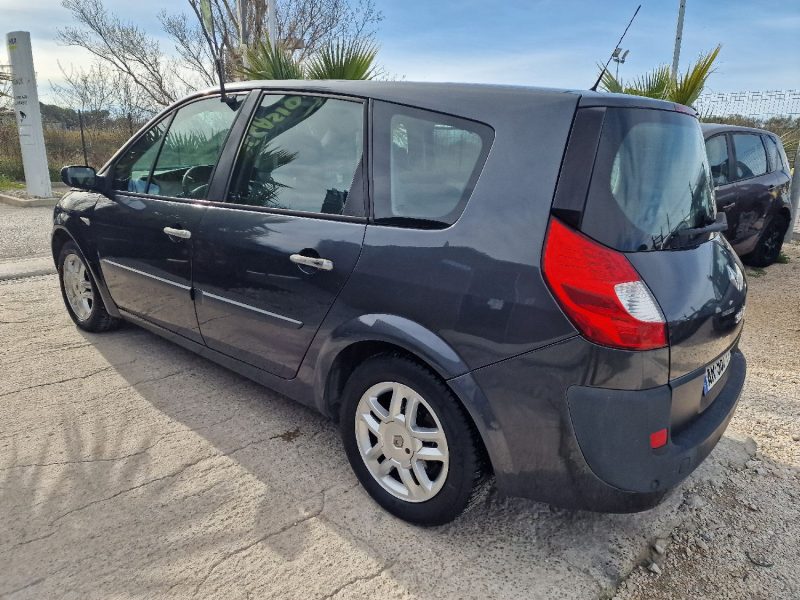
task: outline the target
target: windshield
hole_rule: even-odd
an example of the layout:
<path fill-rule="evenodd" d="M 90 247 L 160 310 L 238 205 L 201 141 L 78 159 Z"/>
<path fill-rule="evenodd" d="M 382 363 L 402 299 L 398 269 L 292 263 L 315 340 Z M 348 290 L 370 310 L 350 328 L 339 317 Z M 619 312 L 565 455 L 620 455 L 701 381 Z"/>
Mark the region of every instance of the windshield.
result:
<path fill-rule="evenodd" d="M 681 113 L 651 109 L 609 108 L 606 112 L 595 165 L 581 227 L 586 234 L 607 245 L 621 251 L 636 251 L 657 250 L 673 246 L 684 237 L 674 235 L 680 230 L 702 227 L 714 221 L 715 215 L 712 181 L 701 130 L 695 117 Z"/>

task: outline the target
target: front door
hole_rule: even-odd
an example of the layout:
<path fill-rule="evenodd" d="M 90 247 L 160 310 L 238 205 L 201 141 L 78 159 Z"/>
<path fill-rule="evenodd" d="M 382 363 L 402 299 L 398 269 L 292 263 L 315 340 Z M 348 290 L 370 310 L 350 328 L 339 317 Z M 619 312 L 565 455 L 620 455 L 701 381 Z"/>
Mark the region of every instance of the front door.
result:
<path fill-rule="evenodd" d="M 360 253 L 365 231 L 363 152 L 365 109 L 363 102 L 318 96 L 265 94 L 257 108 L 236 159 L 227 196 L 228 204 L 211 206 L 202 219 L 195 246 L 194 267 L 197 315 L 202 335 L 209 347 L 287 379 L 294 376 L 315 334 L 353 270 Z"/>
<path fill-rule="evenodd" d="M 730 157 L 729 137 L 724 132 L 708 138 L 705 143 L 715 189 L 715 197 L 717 210 L 726 214 L 728 228 L 725 233 L 726 237 L 734 244 L 738 222 L 737 195 L 738 189 L 733 181 L 732 168 L 732 161 Z"/>
<path fill-rule="evenodd" d="M 192 297 L 192 269 L 191 260 L 196 233 L 206 207 L 204 201 L 211 175 L 238 109 L 239 100 L 226 104 L 215 96 L 187 104 L 167 116 L 137 139 L 106 174 L 112 179 L 110 195 L 97 204 L 92 221 L 102 272 L 112 297 L 119 308 L 201 343 Z"/>

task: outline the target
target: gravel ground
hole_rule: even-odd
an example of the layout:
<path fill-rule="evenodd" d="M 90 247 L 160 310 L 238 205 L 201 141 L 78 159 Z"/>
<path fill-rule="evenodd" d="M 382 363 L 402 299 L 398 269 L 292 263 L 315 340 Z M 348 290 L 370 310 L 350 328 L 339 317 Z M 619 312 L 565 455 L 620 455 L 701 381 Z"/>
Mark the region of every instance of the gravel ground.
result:
<path fill-rule="evenodd" d="M 789 264 L 776 264 L 765 270 L 748 269 L 749 291 L 745 330 L 742 345 L 748 360 L 748 378 L 742 399 L 726 435 L 750 438 L 749 449 L 753 457 L 742 466 L 723 469 L 703 482 L 686 488 L 680 510 L 685 520 L 665 542 L 667 546 L 664 556 L 654 552 L 621 586 L 617 595 L 620 600 L 646 600 L 696 598 L 800 599 L 800 244 L 795 242 L 784 247 Z M 657 568 L 651 567 L 650 559 L 656 559 Z"/>

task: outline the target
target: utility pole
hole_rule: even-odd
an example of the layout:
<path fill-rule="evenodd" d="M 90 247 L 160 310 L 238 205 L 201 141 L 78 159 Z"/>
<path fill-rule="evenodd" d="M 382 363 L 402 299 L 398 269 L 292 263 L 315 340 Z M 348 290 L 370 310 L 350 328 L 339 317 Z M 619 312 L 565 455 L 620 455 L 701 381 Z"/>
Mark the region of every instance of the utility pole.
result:
<path fill-rule="evenodd" d="M 274 50 L 277 44 L 277 22 L 275 0 L 267 0 L 268 35 L 270 44 Z"/>
<path fill-rule="evenodd" d="M 785 241 L 791 241 L 793 236 L 794 227 L 798 220 L 798 212 L 800 212 L 800 144 L 799 142 L 794 163 L 794 171 L 791 186 L 791 200 L 792 210 L 790 222 L 786 235 Z"/>
<path fill-rule="evenodd" d="M 44 142 L 42 122 L 29 32 L 18 31 L 7 33 L 6 40 L 11 67 L 13 106 L 16 117 L 27 192 L 31 196 L 51 198 L 52 193 Z"/>
<path fill-rule="evenodd" d="M 681 48 L 682 38 L 684 19 L 686 0 L 680 0 L 679 5 L 679 9 L 675 42 L 672 67 L 671 73 L 673 81 L 677 81 L 679 61 Z"/>
<path fill-rule="evenodd" d="M 243 66 L 247 68 L 247 60 L 248 38 L 249 34 L 247 26 L 247 0 L 238 0 L 237 5 L 237 16 L 239 23 L 239 47 Z"/>

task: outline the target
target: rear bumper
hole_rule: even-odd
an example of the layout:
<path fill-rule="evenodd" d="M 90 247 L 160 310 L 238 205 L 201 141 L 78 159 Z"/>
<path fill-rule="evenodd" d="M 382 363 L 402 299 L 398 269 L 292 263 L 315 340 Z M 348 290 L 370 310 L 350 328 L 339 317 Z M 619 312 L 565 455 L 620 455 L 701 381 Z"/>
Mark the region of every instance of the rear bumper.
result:
<path fill-rule="evenodd" d="M 742 353 L 737 351 L 732 354 L 723 388 L 708 407 L 677 432 L 673 430 L 666 445 L 654 450 L 650 446 L 649 434 L 664 428 L 670 429 L 673 390 L 670 385 L 639 391 L 621 391 L 582 387 L 571 387 L 567 394 L 570 415 L 580 449 L 590 469 L 605 483 L 621 490 L 637 493 L 647 493 L 668 491 L 689 475 L 708 455 L 720 439 L 732 416 L 743 386 L 746 372 L 746 362 Z"/>
<path fill-rule="evenodd" d="M 650 369 L 666 372 L 660 351 L 633 353 L 602 349 L 579 337 L 480 369 L 449 382 L 457 393 L 468 392 L 471 406 L 481 405 L 479 426 L 494 468 L 499 490 L 505 494 L 530 498 L 564 507 L 604 512 L 635 512 L 651 508 L 700 464 L 720 439 L 735 409 L 744 382 L 746 367 L 744 356 L 736 349 L 716 399 L 699 415 L 675 428 L 666 446 L 651 450 L 649 434 L 674 422 L 672 385 L 664 379 L 656 384 L 642 376 Z"/>

